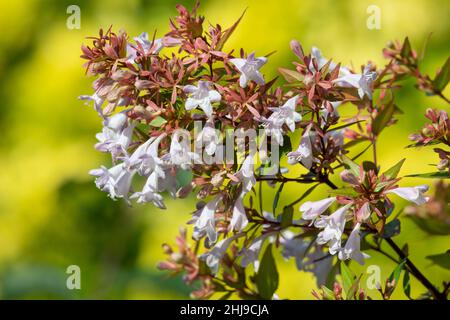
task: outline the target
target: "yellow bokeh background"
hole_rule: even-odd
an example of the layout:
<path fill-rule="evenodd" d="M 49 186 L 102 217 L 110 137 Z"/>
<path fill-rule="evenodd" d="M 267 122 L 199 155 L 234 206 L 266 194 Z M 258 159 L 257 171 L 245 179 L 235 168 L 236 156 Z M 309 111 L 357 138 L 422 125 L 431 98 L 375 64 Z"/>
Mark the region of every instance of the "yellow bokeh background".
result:
<path fill-rule="evenodd" d="M 113 202 L 96 188 L 87 170 L 109 163 L 109 158 L 93 149 L 95 133 L 101 130 L 101 124 L 95 112 L 77 99 L 77 95 L 93 93 L 90 85 L 93 79 L 85 76 L 80 56 L 80 46 L 88 35 L 95 35 L 100 27 L 124 28 L 131 37 L 145 31 L 161 35 L 168 30 L 168 19 L 176 14 L 175 1 L 113 0 L 58 1 L 20 0 L 0 3 L 0 95 L 1 99 L 0 126 L 2 135 L 0 149 L 0 298 L 66 298 L 171 299 L 188 298 L 189 291 L 179 278 L 171 279 L 156 269 L 157 262 L 163 259 L 161 244 L 165 242 L 173 243 L 179 227 L 187 221 L 195 205 L 195 199 L 167 201 L 168 211 L 156 209 L 150 205 L 127 208 L 122 202 Z M 290 39 L 298 39 L 307 50 L 314 45 L 320 48 L 325 56 L 357 68 L 369 60 L 382 65 L 381 49 L 388 41 L 409 36 L 414 47 L 421 48 L 428 35 L 432 32 L 423 69 L 432 75 L 444 62 L 450 52 L 450 6 L 447 0 L 340 0 L 238 0 L 228 1 L 204 0 L 200 9 L 207 22 L 230 26 L 247 7 L 244 19 L 227 45 L 228 49 L 241 47 L 261 55 L 277 50 L 264 68 L 267 77 L 274 77 L 278 66 L 291 66 Z M 379 142 L 379 163 L 386 169 L 402 158 L 407 158 L 402 174 L 432 171 L 429 163 L 437 163 L 437 158 L 431 149 L 403 149 L 408 143 L 408 134 L 419 129 L 425 121 L 423 114 L 427 107 L 448 108 L 442 101 L 414 90 L 414 82 L 407 82 L 398 97 L 398 104 L 405 113 L 398 116 L 399 124 L 384 131 Z M 450 278 L 450 272 L 431 264 L 424 256 L 443 252 L 450 247 L 449 237 L 428 236 L 407 219 L 402 218 L 402 234 L 395 239 L 400 244 L 409 243 L 412 261 L 437 285 Z M 293 261 L 284 261 L 279 254 L 280 287 L 277 293 L 282 298 L 310 299 L 315 282 L 311 274 L 297 271 Z M 367 265 L 380 265 L 382 277 L 387 277 L 396 266 L 375 252 L 368 252 L 373 256 L 363 268 L 352 262 L 351 267 L 357 273 L 365 273 Z M 66 267 L 73 264 L 80 266 L 82 274 L 82 290 L 66 290 Z M 81 27 L 78 31 L 66 28 L 67 7 L 73 3 L 81 7 Z M 381 11 L 381 30 L 369 30 L 366 25 L 368 5 L 377 5 Z M 280 205 L 290 202 L 304 190 L 301 185 L 285 189 Z M 418 297 L 425 289 L 413 279 L 411 295 Z M 408 186 L 431 182 L 408 178 L 401 182 Z M 327 189 L 323 188 L 312 193 L 311 199 L 320 199 Z M 395 298 L 404 299 L 403 291 L 399 287 L 394 294 Z M 273 198 L 274 190 L 266 188 L 266 198 Z M 180 1 L 187 6 L 191 7 L 194 1 Z M 406 204 L 398 200 L 399 207 Z"/>

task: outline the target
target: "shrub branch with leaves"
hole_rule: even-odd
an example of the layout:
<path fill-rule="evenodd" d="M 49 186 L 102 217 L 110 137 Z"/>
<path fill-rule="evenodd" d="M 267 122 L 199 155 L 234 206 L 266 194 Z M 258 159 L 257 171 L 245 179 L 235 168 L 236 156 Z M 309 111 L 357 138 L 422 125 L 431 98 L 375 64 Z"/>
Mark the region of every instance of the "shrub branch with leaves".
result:
<path fill-rule="evenodd" d="M 259 56 L 253 52 L 226 50 L 225 44 L 237 27 L 242 16 L 228 29 L 207 23 L 198 13 L 198 2 L 191 11 L 178 4 L 178 16 L 170 22 L 170 31 L 161 38 L 144 33 L 130 40 L 125 32 L 114 33 L 111 28 L 90 39 L 91 44 L 81 48 L 87 75 L 95 76 L 93 95 L 79 97 L 92 105 L 103 121 L 103 131 L 97 135 L 96 150 L 112 154 L 112 166 L 92 170 L 97 187 L 114 199 L 122 199 L 128 203 L 149 203 L 165 209 L 164 194 L 180 199 L 194 193 L 199 201 L 189 220 L 190 232 L 182 228 L 175 247 L 163 244 L 168 258 L 158 266 L 174 274 L 182 273 L 186 283 L 196 287 L 191 297 L 207 298 L 219 292 L 224 300 L 233 296 L 245 299 L 276 299 L 279 279 L 274 252 L 278 249 L 285 259 L 295 259 L 297 269 L 313 273 L 321 290 L 312 292 L 317 299 L 370 299 L 360 286 L 361 276 L 356 277 L 346 264 L 352 259 L 363 265 L 370 257 L 365 251 L 370 250 L 384 255 L 395 263 L 396 267 L 383 288 L 378 284 L 381 298 L 390 299 L 402 272 L 404 293 L 411 299 L 409 279 L 414 276 L 426 290 L 424 297 L 447 300 L 450 283 L 432 284 L 410 259 L 406 244 L 402 249 L 393 239 L 400 231 L 400 220 L 393 213 L 396 199 L 402 198 L 412 203 L 405 210 L 406 214 L 423 229 L 432 234 L 448 235 L 450 231 L 448 184 L 442 180 L 438 183 L 436 196 L 426 196 L 428 185 L 409 187 L 400 174 L 405 158 L 389 169 L 377 161 L 377 142 L 381 133 L 397 122 L 396 115 L 402 112 L 394 99 L 405 77 L 417 78 L 417 88 L 429 95 L 438 95 L 446 105 L 449 101 L 442 92 L 450 80 L 449 58 L 433 80 L 419 69 L 420 56 L 413 50 L 408 39 L 390 44 L 382 51 L 388 63 L 380 68 L 369 62 L 357 71 L 325 58 L 316 47 L 307 54 L 297 40 L 290 43 L 295 58 L 292 69 L 278 68 L 284 81 L 266 80 L 262 71 L 271 53 Z M 418 133 L 411 135 L 412 148 L 440 144 L 448 148 L 450 140 L 448 113 L 442 110 L 429 109 L 425 115 L 431 122 Z M 434 148 L 440 159 L 436 172 L 414 175 L 426 178 L 449 179 L 449 150 Z M 292 184 L 305 184 L 309 186 L 296 200 L 282 208 L 277 207 L 284 188 Z M 263 209 L 265 183 L 275 189 L 271 213 Z M 449 252 L 428 257 L 435 263 L 448 269 Z M 330 192 L 326 199 L 317 199 L 313 191 L 320 185 L 326 185 Z M 183 135 L 194 136 L 204 149 L 199 155 Z M 307 172 L 296 177 L 287 177 L 289 167 L 302 166 Z M 237 137 L 229 153 L 224 144 L 231 130 Z M 254 129 L 263 133 L 254 139 L 237 134 Z M 298 148 L 292 148 L 290 138 L 297 133 L 302 136 Z M 353 116 L 342 117 L 338 109 L 353 108 Z M 373 161 L 357 161 L 367 151 L 372 151 Z M 253 143 L 260 147 L 259 163 L 251 147 Z M 354 145 L 367 144 L 362 151 L 355 153 Z M 279 159 L 288 159 L 288 168 L 280 167 Z M 384 243 L 393 248 L 394 256 L 385 250 Z M 337 176 L 341 177 L 339 184 L 330 181 Z M 301 211 L 301 218 L 295 219 L 297 210 Z M 336 274 L 341 274 L 341 283 L 336 281 Z"/>

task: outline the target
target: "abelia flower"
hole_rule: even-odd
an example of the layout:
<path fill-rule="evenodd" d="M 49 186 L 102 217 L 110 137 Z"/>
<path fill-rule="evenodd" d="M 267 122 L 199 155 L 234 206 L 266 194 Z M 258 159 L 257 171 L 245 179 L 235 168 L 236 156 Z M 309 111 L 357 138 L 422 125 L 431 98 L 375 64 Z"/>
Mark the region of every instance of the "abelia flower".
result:
<path fill-rule="evenodd" d="M 189 169 L 194 162 L 199 164 L 199 155 L 191 151 L 190 141 L 185 137 L 183 137 L 183 134 L 179 134 L 175 132 L 172 137 L 169 154 L 167 154 L 163 159 L 170 159 L 170 163 L 179 166 L 183 169 Z"/>
<path fill-rule="evenodd" d="M 273 136 L 278 144 L 282 146 L 283 144 L 283 135 L 284 131 L 282 128 L 285 123 L 291 132 L 295 132 L 295 123 L 302 120 L 301 114 L 295 111 L 298 99 L 298 95 L 293 97 L 286 101 L 284 105 L 277 108 L 268 108 L 273 112 L 267 119 L 263 119 L 264 126 L 271 136 Z"/>
<path fill-rule="evenodd" d="M 219 267 L 219 263 L 222 259 L 231 243 L 237 239 L 241 235 L 235 235 L 228 238 L 222 240 L 217 243 L 212 250 L 201 255 L 199 259 L 205 260 L 206 264 L 214 274 L 217 274 Z"/>
<path fill-rule="evenodd" d="M 103 166 L 99 169 L 93 169 L 88 173 L 96 177 L 95 181 L 97 188 L 103 191 L 107 192 L 112 199 L 120 198 L 124 198 L 127 203 L 129 203 L 128 196 L 131 186 L 131 182 L 133 177 L 135 173 L 135 170 L 129 171 L 125 169 L 123 164 L 119 164 L 109 169 L 108 169 Z"/>
<path fill-rule="evenodd" d="M 235 202 L 233 208 L 233 214 L 230 223 L 229 228 L 230 232 L 232 230 L 241 231 L 247 226 L 248 222 L 248 220 L 243 202 L 243 197 L 244 199 L 245 194 L 243 191 L 238 197 Z"/>
<path fill-rule="evenodd" d="M 158 156 L 158 151 L 159 145 L 161 141 L 165 136 L 165 134 L 161 134 L 160 136 L 156 137 L 150 137 L 147 141 L 142 144 L 128 157 L 124 158 L 124 163 L 129 170 L 136 169 L 138 173 L 142 176 L 147 176 L 155 170 L 160 177 L 164 175 L 163 168 L 163 164 L 162 160 Z"/>
<path fill-rule="evenodd" d="M 221 196 L 217 196 L 209 202 L 201 209 L 200 214 L 198 218 L 195 223 L 194 230 L 194 237 L 199 240 L 205 233 L 210 243 L 215 243 L 217 240 L 217 233 L 215 227 L 215 213 L 217 209 L 218 205 L 221 200 Z"/>
<path fill-rule="evenodd" d="M 330 254 L 334 255 L 340 249 L 341 243 L 341 239 L 344 231 L 346 220 L 346 214 L 348 210 L 351 206 L 351 204 L 347 204 L 337 210 L 332 214 L 328 216 L 320 216 L 314 223 L 315 227 L 323 229 L 317 236 L 317 243 L 323 245 L 329 243 L 329 250 Z"/>
<path fill-rule="evenodd" d="M 202 81 L 198 81 L 198 86 L 188 85 L 183 88 L 184 91 L 190 94 L 186 101 L 185 106 L 186 110 L 191 110 L 200 107 L 207 116 L 211 117 L 213 113 L 212 103 L 219 102 L 221 101 L 221 96 L 219 92 L 213 89 L 210 89 L 211 85 L 209 81 Z"/>
<path fill-rule="evenodd" d="M 424 193 L 428 191 L 429 187 L 426 185 L 419 185 L 421 186 L 411 187 L 403 187 L 392 189 L 385 192 L 388 193 L 393 193 L 403 198 L 404 199 L 414 203 L 418 205 L 421 205 L 427 202 L 428 198 L 423 195 Z"/>
<path fill-rule="evenodd" d="M 156 172 L 152 172 L 154 173 L 150 174 L 141 192 L 137 192 L 130 196 L 130 200 L 131 199 L 137 198 L 137 202 L 142 204 L 147 203 L 153 203 L 157 207 L 163 209 L 167 209 L 164 203 L 163 198 L 158 192 L 156 192 L 158 184 L 157 180 L 158 176 Z"/>
<path fill-rule="evenodd" d="M 95 146 L 96 149 L 102 152 L 110 152 L 114 160 L 121 155 L 125 155 L 129 146 L 131 142 L 134 128 L 135 124 L 126 125 L 126 121 L 127 117 L 122 113 L 120 113 L 113 116 L 106 121 L 106 126 L 103 128 L 101 133 L 96 134 L 96 137 L 99 142 Z"/>
<path fill-rule="evenodd" d="M 254 160 L 252 155 L 248 155 L 242 164 L 240 170 L 234 175 L 240 182 L 242 186 L 242 192 L 248 193 L 256 183 L 256 179 L 254 175 Z"/>
<path fill-rule="evenodd" d="M 372 83 L 377 77 L 377 72 L 371 71 L 371 66 L 369 63 L 364 69 L 363 74 L 353 74 L 351 73 L 338 78 L 332 81 L 341 85 L 345 86 L 347 85 L 358 89 L 358 96 L 362 99 L 366 96 L 370 99 L 372 99 Z"/>
<path fill-rule="evenodd" d="M 214 118 L 210 117 L 207 121 L 204 126 L 202 130 L 197 137 L 196 142 L 201 145 L 204 145 L 206 153 L 211 156 L 216 153 L 217 148 L 218 149 L 220 142 L 220 138 L 216 131 L 214 124 Z"/>
<path fill-rule="evenodd" d="M 313 153 L 310 135 L 310 128 L 306 128 L 304 133 L 302 137 L 299 145 L 296 151 L 287 154 L 288 158 L 288 164 L 294 164 L 300 162 L 308 169 L 312 167 L 314 156 L 313 158 Z"/>
<path fill-rule="evenodd" d="M 313 221 L 317 218 L 328 209 L 330 205 L 336 201 L 336 197 L 331 197 L 329 198 L 328 198 L 313 202 L 311 201 L 304 202 L 300 207 L 299 209 L 302 214 L 302 219 L 307 220 L 313 220 Z"/>
<path fill-rule="evenodd" d="M 341 260 L 345 260 L 352 259 L 356 261 L 361 265 L 364 265 L 364 260 L 371 257 L 369 255 L 360 251 L 360 233 L 359 235 L 360 229 L 360 223 L 357 223 L 349 236 L 345 245 L 338 253 L 338 258 Z"/>
<path fill-rule="evenodd" d="M 259 70 L 267 61 L 267 57 L 259 57 L 255 58 L 255 54 L 254 52 L 248 55 L 247 59 L 236 58 L 230 59 L 230 62 L 233 63 L 241 74 L 239 81 L 239 83 L 242 88 L 246 88 L 249 81 L 253 81 L 260 85 L 266 84 L 263 76 Z"/>

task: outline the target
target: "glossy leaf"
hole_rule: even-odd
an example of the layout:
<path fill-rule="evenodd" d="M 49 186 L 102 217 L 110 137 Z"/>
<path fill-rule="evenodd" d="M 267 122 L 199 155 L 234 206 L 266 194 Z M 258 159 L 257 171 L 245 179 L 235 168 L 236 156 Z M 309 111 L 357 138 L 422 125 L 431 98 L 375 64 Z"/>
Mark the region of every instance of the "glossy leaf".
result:
<path fill-rule="evenodd" d="M 450 179 L 450 174 L 446 171 L 441 171 L 437 172 L 433 172 L 429 173 L 417 174 L 406 175 L 406 177 L 416 177 L 423 178 L 442 179 Z"/>
<path fill-rule="evenodd" d="M 448 57 L 445 63 L 436 77 L 433 81 L 434 90 L 435 88 L 438 92 L 442 92 L 450 81 L 450 57 Z"/>
<path fill-rule="evenodd" d="M 403 164 L 406 159 L 405 158 L 399 161 L 399 162 L 389 169 L 383 173 L 387 179 L 395 179 L 400 171 Z"/>
<path fill-rule="evenodd" d="M 260 263 L 260 266 L 255 278 L 256 283 L 260 296 L 265 299 L 272 299 L 274 293 L 278 287 L 279 277 L 278 271 L 276 265 L 275 260 L 272 253 L 272 244 L 267 246 Z"/>
<path fill-rule="evenodd" d="M 358 165 L 349 158 L 347 156 L 343 155 L 342 157 L 342 161 L 343 161 L 345 167 L 351 171 L 356 177 L 359 177 L 360 175 L 360 169 L 359 165 Z"/>
<path fill-rule="evenodd" d="M 353 273 L 344 262 L 341 262 L 340 267 L 343 288 L 346 293 L 350 291 L 349 290 L 352 286 L 354 282 L 355 277 Z"/>

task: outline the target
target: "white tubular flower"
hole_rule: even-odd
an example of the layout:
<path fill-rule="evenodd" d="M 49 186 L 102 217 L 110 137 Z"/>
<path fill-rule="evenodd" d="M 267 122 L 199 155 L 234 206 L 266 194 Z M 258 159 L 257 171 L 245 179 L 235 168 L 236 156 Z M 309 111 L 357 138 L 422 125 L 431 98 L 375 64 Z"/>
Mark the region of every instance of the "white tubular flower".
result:
<path fill-rule="evenodd" d="M 197 137 L 196 142 L 203 146 L 204 143 L 205 147 L 206 153 L 211 156 L 216 152 L 217 148 L 220 143 L 220 138 L 216 131 L 215 127 L 214 126 L 214 120 L 211 116 L 207 121 L 204 127 Z"/>
<path fill-rule="evenodd" d="M 309 128 L 307 128 L 304 133 L 301 139 L 299 146 L 295 152 L 291 152 L 287 154 L 288 158 L 288 163 L 292 165 L 298 162 L 301 162 L 305 168 L 310 169 L 312 165 L 313 161 L 313 153 L 311 141 Z"/>
<path fill-rule="evenodd" d="M 95 135 L 99 142 L 95 146 L 96 149 L 102 152 L 110 152 L 115 160 L 119 155 L 127 154 L 127 149 L 131 142 L 134 128 L 134 124 L 127 125 L 127 116 L 123 113 L 119 113 L 105 120 L 105 127 L 103 127 L 102 132 Z"/>
<path fill-rule="evenodd" d="M 429 187 L 426 185 L 419 185 L 421 186 L 411 187 L 403 187 L 390 190 L 389 190 L 385 193 L 393 193 L 403 198 L 404 199 L 419 205 L 426 203 L 428 201 L 428 197 L 424 197 L 424 193 L 428 191 Z"/>
<path fill-rule="evenodd" d="M 242 164 L 240 170 L 234 175 L 241 183 L 243 188 L 242 192 L 246 193 L 250 192 L 252 188 L 256 183 L 256 179 L 254 175 L 254 168 L 253 157 L 252 155 L 248 155 Z"/>
<path fill-rule="evenodd" d="M 202 210 L 199 217 L 196 221 L 194 228 L 194 233 L 201 237 L 205 232 L 210 243 L 217 242 L 217 233 L 215 227 L 215 213 L 219 203 L 221 199 L 221 196 L 218 196 L 212 200 L 205 205 Z"/>
<path fill-rule="evenodd" d="M 294 132 L 295 128 L 295 123 L 301 121 L 302 117 L 299 113 L 295 111 L 296 105 L 297 105 L 298 95 L 291 98 L 285 102 L 285 104 L 277 108 L 268 108 L 273 112 L 266 121 L 274 125 L 275 127 L 279 127 L 281 128 L 283 124 L 286 124 L 291 132 Z"/>
<path fill-rule="evenodd" d="M 157 137 L 151 137 L 145 142 L 138 147 L 129 157 L 125 158 L 124 162 L 126 166 L 129 170 L 136 169 L 140 176 L 146 176 L 156 170 L 159 176 L 164 176 L 162 165 L 162 160 L 158 157 L 158 153 L 159 143 L 167 135 L 163 134 Z"/>
<path fill-rule="evenodd" d="M 203 254 L 199 257 L 200 259 L 205 260 L 206 264 L 211 270 L 214 274 L 217 274 L 219 267 L 219 263 L 225 254 L 228 248 L 234 240 L 238 238 L 241 235 L 236 235 L 222 240 L 217 243 L 212 250 Z"/>
<path fill-rule="evenodd" d="M 170 162 L 175 165 L 179 166 L 183 169 L 187 169 L 191 167 L 193 161 L 196 154 L 190 151 L 190 146 L 189 142 L 185 139 L 179 140 L 179 137 L 176 133 L 172 138 L 169 152 L 170 158 Z"/>
<path fill-rule="evenodd" d="M 98 151 L 105 152 L 110 152 L 114 160 L 119 156 L 126 154 L 127 149 L 132 140 L 134 125 L 130 125 L 120 132 L 116 132 L 107 127 L 104 127 L 101 133 L 96 134 L 96 138 L 100 141 L 94 146 Z"/>
<path fill-rule="evenodd" d="M 242 231 L 247 225 L 248 224 L 248 220 L 243 202 L 243 199 L 245 195 L 244 193 L 241 193 L 235 202 L 234 205 L 232 218 L 230 222 L 229 229 L 230 231 L 234 230 L 238 231 Z"/>
<path fill-rule="evenodd" d="M 363 74 L 348 74 L 338 78 L 333 81 L 334 82 L 344 86 L 348 85 L 354 87 L 358 89 L 358 94 L 361 99 L 363 99 L 365 95 L 370 99 L 372 99 L 372 83 L 377 77 L 377 73 L 374 71 L 370 71 L 371 66 L 369 63 L 364 69 Z"/>
<path fill-rule="evenodd" d="M 255 58 L 255 53 L 253 52 L 245 59 L 238 58 L 230 59 L 230 62 L 234 64 L 241 74 L 240 79 L 240 87 L 245 88 L 248 82 L 252 80 L 253 81 L 260 85 L 266 84 L 263 76 L 259 70 L 267 61 L 267 57 L 259 57 Z"/>
<path fill-rule="evenodd" d="M 156 39 L 152 42 L 149 38 L 148 33 L 144 32 L 142 34 L 137 37 L 134 37 L 134 42 L 135 40 L 136 44 L 140 44 L 144 50 L 145 54 L 158 54 L 161 50 L 163 48 L 163 44 L 162 39 Z M 130 44 L 127 44 L 127 61 L 131 63 L 133 63 L 137 56 L 137 52 L 136 47 Z"/>
<path fill-rule="evenodd" d="M 157 165 L 153 173 L 156 177 L 153 188 L 158 192 L 162 192 L 166 191 L 170 194 L 172 198 L 176 198 L 176 196 L 178 185 L 176 179 L 176 167 L 172 165 L 163 164 L 162 166 Z"/>
<path fill-rule="evenodd" d="M 314 225 L 319 228 L 325 229 L 318 234 L 316 242 L 322 245 L 329 243 L 329 252 L 333 255 L 338 252 L 341 246 L 341 240 L 345 226 L 346 220 L 346 213 L 352 204 L 348 204 L 340 208 L 332 214 L 328 216 L 322 216 L 318 219 L 316 221 Z"/>
<path fill-rule="evenodd" d="M 186 101 L 185 106 L 186 110 L 191 110 L 195 108 L 200 107 L 207 116 L 211 117 L 213 113 L 212 103 L 221 101 L 221 96 L 219 92 L 210 88 L 210 82 L 206 81 L 198 81 L 198 86 L 188 85 L 182 89 L 186 92 L 191 94 Z"/>
<path fill-rule="evenodd" d="M 157 189 L 158 181 L 157 183 L 158 175 L 154 171 L 148 178 L 141 192 L 137 192 L 132 195 L 129 199 L 137 198 L 137 202 L 142 204 L 147 203 L 153 203 L 157 207 L 161 209 L 167 209 L 164 203 L 163 198 L 158 192 L 157 194 Z"/>
<path fill-rule="evenodd" d="M 296 104 L 298 99 L 298 94 L 297 96 L 290 98 L 284 105 L 277 108 L 269 108 L 273 113 L 267 119 L 263 119 L 263 124 L 267 131 L 269 131 L 271 136 L 273 136 L 279 145 L 283 146 L 283 131 L 282 127 L 285 123 L 291 132 L 294 132 L 295 128 L 295 123 L 301 121 L 302 118 L 301 114 L 295 111 Z"/>
<path fill-rule="evenodd" d="M 359 233 L 360 227 L 360 223 L 357 223 L 351 233 L 344 247 L 339 252 L 337 257 L 341 260 L 345 260 L 352 259 L 356 261 L 361 265 L 364 265 L 364 259 L 370 258 L 370 256 L 360 251 L 360 237 Z"/>
<path fill-rule="evenodd" d="M 302 214 L 302 219 L 307 220 L 314 220 L 320 215 L 327 210 L 330 205 L 336 200 L 336 197 L 331 197 L 329 198 L 324 199 L 314 202 L 308 201 L 302 204 L 299 209 Z"/>
<path fill-rule="evenodd" d="M 129 204 L 128 196 L 131 186 L 131 182 L 134 175 L 136 171 L 129 171 L 124 168 L 123 164 L 119 164 L 109 169 L 102 166 L 100 169 L 95 169 L 90 171 L 89 174 L 97 177 L 95 181 L 97 187 L 101 190 L 109 193 L 109 196 L 113 199 L 120 198 L 124 198 Z"/>

